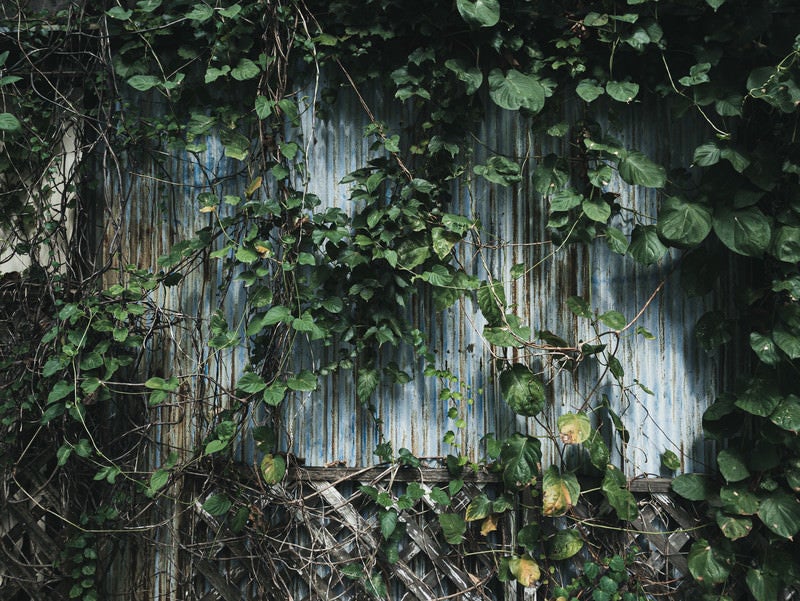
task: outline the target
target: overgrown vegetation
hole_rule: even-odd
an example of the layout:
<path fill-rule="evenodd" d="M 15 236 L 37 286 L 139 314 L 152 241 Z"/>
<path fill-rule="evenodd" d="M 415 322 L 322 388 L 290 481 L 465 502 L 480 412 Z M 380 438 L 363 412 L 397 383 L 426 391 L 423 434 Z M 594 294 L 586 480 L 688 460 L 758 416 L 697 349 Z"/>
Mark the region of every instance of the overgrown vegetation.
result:
<path fill-rule="evenodd" d="M 408 309 L 416 295 L 432 293 L 439 310 L 473 297 L 486 324 L 481 333 L 497 359 L 502 397 L 518 415 L 536 418 L 548 401 L 544 384 L 554 374 L 590 361 L 626 395 L 625 370 L 615 355 L 620 334 L 637 328 L 636 318 L 611 309 L 600 314 L 587 299 L 571 297 L 568 308 L 595 334 L 591 341 L 572 340 L 569 332 L 532 331 L 506 297 L 501 273 L 471 274 L 457 261 L 459 244 L 488 254 L 487 231 L 474 217 L 451 210 L 453 187 L 475 176 L 496 187 L 512 187 L 528 176 L 548 207 L 551 251 L 603 239 L 612 251 L 653 266 L 671 251 L 679 256 L 687 294 L 708 295 L 724 272 L 738 274 L 748 282 L 696 324 L 702 346 L 749 358 L 748 367 L 704 414 L 706 433 L 718 443 L 718 474 L 682 474 L 673 489 L 709 518 L 687 558 L 698 596 L 774 600 L 799 581 L 800 479 L 800 147 L 797 136 L 800 95 L 800 15 L 793 2 L 603 0 L 591 3 L 467 0 L 418 6 L 404 0 L 309 2 L 142 0 L 128 3 L 75 3 L 57 14 L 40 15 L 12 2 L 0 9 L 0 182 L 4 252 L 28 258 L 29 268 L 2 281 L 2 462 L 9 474 L 49 465 L 71 482 L 75 504 L 61 516 L 75 527 L 60 569 L 69 576 L 68 597 L 98 599 L 94 532 L 112 530 L 120 535 L 160 499 L 179 498 L 172 485 L 189 472 L 229 483 L 214 460 L 230 460 L 242 426 L 260 414 L 255 434 L 264 485 L 278 485 L 287 471 L 281 408 L 331 374 L 351 374 L 364 407 L 384 378 L 405 384 L 410 365 L 382 365 L 381 349 L 412 348 L 409 361 L 428 365 L 424 375 L 448 382 L 454 424 L 470 394 L 435 358 Z M 527 432 L 488 442 L 481 462 L 458 450 L 458 431 L 440 433 L 455 449 L 444 461 L 454 481 L 433 500 L 446 508 L 466 469 L 488 469 L 501 473 L 504 491 L 499 497 L 477 496 L 463 513 L 443 511 L 438 518 L 447 544 L 461 545 L 470 522 L 492 525 L 521 491 L 541 486 L 540 519 L 566 516 L 581 495 L 578 470 L 597 476 L 614 525 L 636 518 L 637 504 L 593 416 L 604 409 L 615 436 L 627 442 L 628 430 L 594 386 L 588 386 L 582 410 L 562 415 L 553 437 L 586 450 L 584 465 L 542 465 L 541 441 Z M 237 174 L 205 173 L 191 194 L 207 224 L 185 239 L 173 240 L 151 268 L 134 267 L 120 240 L 119 218 L 137 199 L 104 203 L 102 190 L 125 190 L 140 165 L 159 166 L 165 182 L 180 179 L 181 165 L 219 145 Z M 554 532 L 523 524 L 516 549 L 497 563 L 498 577 L 545 588 L 548 598 L 636 599 L 645 594 L 629 581 L 625 557 L 593 558 L 572 583 L 561 583 L 544 567 L 582 551 L 580 529 Z M 309 123 L 335 113 L 337 95 L 356 95 L 370 117 L 366 133 L 375 157 L 346 177 L 353 210 L 343 210 L 311 193 Z M 609 119 L 644 118 L 655 105 L 695 119 L 706 138 L 683 163 L 663 165 L 609 135 Z M 517 112 L 534 135 L 560 141 L 564 152 L 524 158 L 493 153 L 479 165 L 470 150 L 485 112 L 498 109 Z M 207 324 L 167 310 L 162 302 L 193 270 L 205 269 L 215 261 L 225 276 L 208 295 L 215 312 Z M 192 373 L 151 373 L 147 358 L 160 344 L 198 329 L 205 359 Z M 151 433 L 174 420 L 187 393 L 206 404 L 197 442 L 155 450 Z M 205 510 L 238 532 L 259 530 L 245 502 L 230 487 L 205 499 Z M 377 504 L 386 554 L 397 550 L 406 494 L 393 501 L 365 488 Z M 364 97 L 375 87 L 385 88 L 414 120 L 395 130 Z M 632 186 L 657 190 L 658 210 L 648 216 L 625 204 Z M 376 450 L 379 460 L 417 467 L 420 460 L 384 439 Z M 225 384 L 225 357 L 245 348 L 248 365 L 232 385 Z M 236 315 L 223 301 L 231 286 L 246 289 L 247 307 Z M 314 365 L 295 360 L 301 345 L 322 349 L 327 360 Z M 63 141 L 76 138 L 76 166 Z M 678 457 L 664 454 L 665 467 L 679 469 Z M 512 277 L 538 267 L 522 264 L 512 267 Z"/>

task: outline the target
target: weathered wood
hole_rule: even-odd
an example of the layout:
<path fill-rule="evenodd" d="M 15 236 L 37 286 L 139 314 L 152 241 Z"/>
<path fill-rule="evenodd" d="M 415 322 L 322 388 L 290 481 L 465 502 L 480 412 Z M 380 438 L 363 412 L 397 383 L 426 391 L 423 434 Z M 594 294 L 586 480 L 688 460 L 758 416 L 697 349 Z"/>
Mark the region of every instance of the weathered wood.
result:
<path fill-rule="evenodd" d="M 197 561 L 195 565 L 200 573 L 205 577 L 209 584 L 213 587 L 220 597 L 226 601 L 241 601 L 242 597 L 242 593 L 235 587 L 230 584 L 217 570 L 214 563 L 205 559 Z"/>
<path fill-rule="evenodd" d="M 311 486 L 326 500 L 330 503 L 332 507 L 352 530 L 359 533 L 366 544 L 377 550 L 380 546 L 378 542 L 370 532 L 370 528 L 362 517 L 355 511 L 350 503 L 334 488 L 323 485 L 325 484 L 311 482 Z M 411 568 L 404 561 L 399 561 L 389 567 L 408 589 L 421 601 L 434 601 L 438 598 L 435 592 L 416 576 Z"/>
<path fill-rule="evenodd" d="M 40 554 L 50 562 L 54 561 L 59 548 L 56 544 L 39 525 L 37 520 L 26 507 L 20 504 L 11 503 L 6 507 L 10 513 L 26 526 L 25 536 L 29 536 L 37 554 Z"/>
<path fill-rule="evenodd" d="M 298 481 L 325 482 L 342 482 L 352 480 L 357 480 L 361 482 L 371 482 L 391 479 L 396 482 L 415 482 L 442 483 L 452 481 L 453 477 L 446 468 L 423 468 L 419 469 L 409 468 L 383 467 L 361 468 L 331 467 L 304 467 L 298 466 L 289 470 L 288 476 L 289 480 Z M 496 483 L 502 481 L 499 474 L 481 471 L 482 472 L 466 472 L 459 478 L 466 482 L 489 483 Z"/>
<path fill-rule="evenodd" d="M 671 492 L 671 487 L 672 479 L 668 478 L 637 478 L 628 481 L 628 488 L 631 492 L 638 493 L 667 493 Z"/>

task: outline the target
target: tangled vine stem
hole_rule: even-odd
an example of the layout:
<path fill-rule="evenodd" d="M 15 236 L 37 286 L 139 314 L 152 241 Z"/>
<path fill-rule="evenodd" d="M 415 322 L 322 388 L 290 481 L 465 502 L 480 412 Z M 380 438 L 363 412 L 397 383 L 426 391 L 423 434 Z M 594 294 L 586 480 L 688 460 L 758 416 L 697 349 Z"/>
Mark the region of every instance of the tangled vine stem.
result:
<path fill-rule="evenodd" d="M 796 137 L 800 100 L 798 9 L 789 1 L 623 2 L 434 2 L 423 12 L 406 0 L 188 2 L 184 0 L 91 3 L 72 0 L 58 12 L 35 12 L 28 1 L 0 6 L 0 262 L 0 398 L 3 506 L 11 517 L 0 532 L 0 592 L 11 598 L 111 598 L 132 581 L 176 598 L 203 598 L 210 586 L 222 597 L 390 597 L 391 575 L 422 599 L 511 595 L 516 583 L 556 599 L 635 600 L 662 594 L 770 600 L 795 596 L 800 574 L 794 538 L 800 529 L 800 376 L 800 150 Z M 638 407 L 651 422 L 647 384 L 632 378 L 621 359 L 631 340 L 655 337 L 641 324 L 669 283 L 664 277 L 632 316 L 595 305 L 586 289 L 553 306 L 555 333 L 534 322 L 519 288 L 576 253 L 637 262 L 642 273 L 684 256 L 667 277 L 714 307 L 696 325 L 699 346 L 741 367 L 739 380 L 704 412 L 706 433 L 721 444 L 715 456 L 720 475 L 681 473 L 671 487 L 685 505 L 660 490 L 644 501 L 631 490 L 628 451 L 643 444 L 625 424 L 627 407 Z M 386 474 L 343 473 L 332 482 L 302 478 L 288 415 L 334 379 L 351 379 L 363 440 L 374 439 Z M 472 443 L 470 406 L 494 397 L 438 357 L 412 307 L 477 307 L 467 319 L 484 345 L 495 391 L 508 407 L 503 431 L 523 422 L 530 429 Z M 409 383 L 414 377 L 434 380 L 453 429 L 440 433 L 445 478 L 425 481 L 435 467 L 388 438 L 377 402 L 382 388 Z M 344 177 L 351 203 L 346 211 L 315 195 L 314 137 L 320 124 L 337 117 L 336 95 L 352 95 L 367 117 L 364 162 Z M 653 119 L 661 110 L 699 123 L 697 147 L 650 156 L 614 137 L 616 123 Z M 507 240 L 482 221 L 484 192 L 495 203 L 533 196 L 545 209 L 529 209 L 538 239 Z M 483 139 L 481 123 L 501 110 L 525 129 L 516 142 Z M 701 462 L 677 442 L 660 457 L 666 474 Z M 555 417 L 554 399 L 572 384 L 571 411 Z M 562 580 L 561 561 L 588 558 L 574 578 Z M 117 584 L 108 579 L 137 554 L 140 566 Z M 741 303 L 719 279 L 723 272 L 736 279 Z M 16 541 L 22 526 L 33 528 L 32 543 Z M 387 104 L 371 99 L 373 90 L 386 90 Z M 649 548 L 625 553 L 632 540 Z"/>

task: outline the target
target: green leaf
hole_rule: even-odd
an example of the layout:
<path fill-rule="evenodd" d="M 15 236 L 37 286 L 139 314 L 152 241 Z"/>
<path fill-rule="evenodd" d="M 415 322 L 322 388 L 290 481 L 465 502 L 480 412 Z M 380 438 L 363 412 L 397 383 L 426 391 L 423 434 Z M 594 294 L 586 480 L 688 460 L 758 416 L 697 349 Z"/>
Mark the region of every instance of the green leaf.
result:
<path fill-rule="evenodd" d="M 202 508 L 212 516 L 220 516 L 226 514 L 232 506 L 232 503 L 226 495 L 222 494 L 214 494 L 203 503 Z"/>
<path fill-rule="evenodd" d="M 599 430 L 592 430 L 590 436 L 583 444 L 588 453 L 591 464 L 596 468 L 600 470 L 604 470 L 610 459 L 610 452 Z"/>
<path fill-rule="evenodd" d="M 710 584 L 717 584 L 726 581 L 734 562 L 733 556 L 726 546 L 720 545 L 712 546 L 706 539 L 700 539 L 692 545 L 688 557 L 688 566 L 692 575 L 697 581 Z"/>
<path fill-rule="evenodd" d="M 749 490 L 747 483 L 738 485 L 724 486 L 720 489 L 720 498 L 724 511 L 732 514 L 743 515 L 752 515 L 756 513 L 760 505 L 760 500 L 756 494 Z"/>
<path fill-rule="evenodd" d="M 375 391 L 380 383 L 380 375 L 377 369 L 366 368 L 358 369 L 357 380 L 357 394 L 358 400 L 362 403 L 366 403 Z"/>
<path fill-rule="evenodd" d="M 445 228 L 437 227 L 431 230 L 432 247 L 437 256 L 443 260 L 450 254 L 455 245 L 461 240 L 461 236 L 448 231 Z M 446 268 L 441 265 L 434 265 L 433 268 L 438 268 L 443 269 L 445 274 L 450 275 Z M 430 283 L 436 285 L 448 285 L 450 281 L 443 284 Z M 428 278 L 425 280 L 431 282 Z M 452 276 L 449 277 L 452 281 Z"/>
<path fill-rule="evenodd" d="M 716 521 L 718 526 L 725 537 L 731 540 L 736 540 L 746 536 L 752 531 L 752 519 L 745 517 L 735 517 L 719 511 L 716 514 Z"/>
<path fill-rule="evenodd" d="M 74 447 L 74 451 L 79 457 L 86 458 L 92 455 L 94 451 L 91 443 L 86 438 L 81 438 L 78 442 Z"/>
<path fill-rule="evenodd" d="M 72 452 L 72 446 L 68 444 L 64 444 L 59 447 L 56 453 L 57 460 L 57 464 L 59 467 L 64 466 L 67 462 Z"/>
<path fill-rule="evenodd" d="M 15 116 L 10 113 L 6 112 L 0 112 L 0 131 L 4 131 L 13 132 L 17 131 L 21 129 L 21 123 Z"/>
<path fill-rule="evenodd" d="M 588 301 L 578 296 L 572 296 L 567 299 L 566 304 L 572 313 L 579 317 L 592 318 L 593 315 Z"/>
<path fill-rule="evenodd" d="M 261 462 L 261 473 L 266 484 L 271 485 L 275 485 L 282 481 L 286 472 L 286 460 L 280 455 L 265 454 Z"/>
<path fill-rule="evenodd" d="M 608 81 L 606 85 L 606 91 L 611 98 L 620 102 L 629 103 L 636 97 L 639 91 L 639 84 L 631 82 Z"/>
<path fill-rule="evenodd" d="M 623 154 L 619 161 L 618 166 L 620 177 L 627 183 L 633 185 L 639 185 L 654 188 L 663 188 L 666 183 L 666 171 L 664 167 L 655 163 L 642 153 L 637 151 L 631 151 Z"/>
<path fill-rule="evenodd" d="M 770 415 L 769 418 L 774 424 L 783 429 L 796 433 L 800 432 L 800 399 L 797 395 L 790 394 L 784 398 Z"/>
<path fill-rule="evenodd" d="M 501 108 L 514 111 L 523 108 L 537 114 L 544 107 L 545 99 L 545 89 L 536 77 L 521 73 L 513 68 L 504 74 L 500 69 L 494 68 L 489 75 L 490 97 Z"/>
<path fill-rule="evenodd" d="M 508 569 L 517 581 L 524 587 L 533 587 L 540 578 L 541 574 L 540 567 L 533 558 L 528 555 L 524 555 L 520 557 L 511 557 L 508 561 Z"/>
<path fill-rule="evenodd" d="M 669 197 L 664 202 L 658 218 L 657 230 L 661 237 L 676 245 L 687 247 L 696 246 L 705 239 L 712 229 L 712 218 L 711 211 L 705 206 L 689 202 L 679 197 Z"/>
<path fill-rule="evenodd" d="M 627 482 L 623 473 L 619 469 L 609 464 L 606 468 L 603 480 L 601 485 L 601 489 L 609 503 L 614 509 L 619 519 L 624 520 L 634 520 L 638 515 L 638 509 L 636 501 L 632 493 L 627 488 Z"/>
<path fill-rule="evenodd" d="M 702 501 L 708 499 L 713 492 L 712 486 L 707 477 L 697 474 L 682 474 L 673 479 L 671 486 L 675 493 L 691 501 Z"/>
<path fill-rule="evenodd" d="M 303 370 L 295 376 L 288 379 L 286 383 L 288 388 L 295 391 L 310 392 L 314 391 L 317 386 L 317 378 L 314 373 L 308 370 Z"/>
<path fill-rule="evenodd" d="M 466 84 L 466 92 L 469 96 L 473 94 L 481 87 L 483 80 L 483 74 L 477 67 L 469 66 L 462 59 L 450 59 L 444 62 L 445 67 L 455 73 L 458 79 Z"/>
<path fill-rule="evenodd" d="M 582 549 L 584 544 L 581 536 L 575 529 L 568 529 L 564 530 L 559 530 L 553 537 L 549 539 L 547 546 L 547 555 L 550 559 L 557 560 L 564 560 L 574 556 Z"/>
<path fill-rule="evenodd" d="M 504 399 L 515 413 L 529 417 L 535 416 L 544 408 L 545 396 L 544 386 L 528 367 L 522 364 L 514 364 L 500 374 L 499 381 L 502 395 Z"/>
<path fill-rule="evenodd" d="M 657 262 L 667 253 L 668 249 L 661 241 L 658 235 L 656 227 L 651 225 L 646 226 L 640 225 L 636 225 L 632 233 L 630 244 L 628 248 L 628 254 L 638 262 L 645 265 L 649 265 Z"/>
<path fill-rule="evenodd" d="M 695 148 L 692 164 L 703 167 L 707 167 L 718 163 L 721 158 L 721 151 L 719 147 L 716 143 L 707 143 Z"/>
<path fill-rule="evenodd" d="M 771 494 L 761 502 L 757 515 L 770 530 L 777 535 L 791 540 L 800 529 L 800 502 L 797 497 L 782 491 L 778 491 Z"/>
<path fill-rule="evenodd" d="M 500 461 L 502 468 L 502 476 L 506 487 L 512 490 L 518 490 L 530 484 L 538 472 L 538 465 L 541 460 L 541 445 L 538 439 L 520 434 L 516 432 L 504 442 L 501 448 Z"/>
<path fill-rule="evenodd" d="M 260 375 L 251 372 L 246 372 L 236 381 L 236 389 L 246 394 L 252 394 L 260 392 L 266 388 L 267 384 Z"/>
<path fill-rule="evenodd" d="M 136 8 L 141 11 L 147 13 L 151 13 L 162 4 L 162 0 L 140 0 L 136 2 Z"/>
<path fill-rule="evenodd" d="M 627 237 L 623 232 L 616 228 L 608 226 L 605 231 L 606 243 L 610 250 L 618 254 L 623 255 L 627 253 L 629 246 L 629 242 Z"/>
<path fill-rule="evenodd" d="M 492 503 L 485 494 L 480 494 L 475 496 L 467 507 L 465 515 L 465 520 L 469 522 L 483 519 L 492 513 Z"/>
<path fill-rule="evenodd" d="M 523 527 L 519 532 L 517 538 L 517 543 L 523 547 L 529 552 L 531 552 L 538 546 L 541 541 L 541 527 L 536 523 L 531 523 Z"/>
<path fill-rule="evenodd" d="M 133 13 L 133 10 L 126 9 L 120 6 L 115 6 L 106 11 L 107 15 L 115 19 L 124 21 L 130 19 Z"/>
<path fill-rule="evenodd" d="M 202 3 L 198 3 L 193 6 L 192 10 L 185 15 L 187 19 L 203 22 L 207 20 L 213 16 L 214 10 L 212 7 Z"/>
<path fill-rule="evenodd" d="M 462 18 L 470 25 L 474 27 L 491 27 L 497 24 L 500 18 L 500 6 L 498 0 L 457 0 L 457 8 Z"/>
<path fill-rule="evenodd" d="M 519 164 L 503 156 L 492 156 L 487 161 L 487 165 L 476 165 L 473 169 L 474 173 L 483 177 L 489 181 L 500 185 L 507 186 L 522 180 L 521 169 Z"/>
<path fill-rule="evenodd" d="M 729 482 L 738 482 L 750 476 L 750 473 L 740 452 L 733 449 L 726 449 L 719 452 L 717 459 L 718 466 L 723 477 Z"/>
<path fill-rule="evenodd" d="M 237 18 L 237 17 L 242 10 L 242 6 L 237 3 L 221 10 L 220 11 L 220 15 L 223 17 L 233 19 Z"/>
<path fill-rule="evenodd" d="M 580 492 L 580 486 L 574 474 L 567 473 L 561 474 L 555 466 L 550 466 L 544 473 L 542 479 L 542 515 L 553 517 L 563 515 L 573 506 L 577 503 Z"/>
<path fill-rule="evenodd" d="M 216 453 L 225 449 L 228 445 L 228 441 L 214 439 L 209 442 L 205 447 L 204 452 L 205 455 L 210 455 Z"/>
<path fill-rule="evenodd" d="M 771 337 L 753 331 L 750 335 L 750 345 L 752 349 L 756 354 L 761 362 L 767 365 L 774 366 L 781 362 L 781 355 L 778 353 L 776 345 Z"/>
<path fill-rule="evenodd" d="M 627 320 L 625 316 L 619 312 L 614 310 L 610 310 L 602 314 L 597 319 L 610 328 L 618 331 L 623 329 L 627 324 Z"/>
<path fill-rule="evenodd" d="M 502 323 L 503 316 L 506 300 L 502 282 L 495 281 L 490 284 L 483 284 L 476 292 L 479 309 L 490 326 L 498 325 Z"/>
<path fill-rule="evenodd" d="M 304 311 L 302 315 L 292 320 L 292 329 L 299 332 L 312 332 L 315 330 L 315 326 L 314 319 L 310 312 Z"/>
<path fill-rule="evenodd" d="M 750 160 L 739 152 L 730 147 L 726 147 L 721 150 L 720 154 L 723 159 L 727 160 L 738 173 L 744 172 L 750 164 Z"/>
<path fill-rule="evenodd" d="M 800 262 L 800 227 L 790 226 L 785 225 L 779 227 L 775 232 L 771 246 L 771 253 L 781 261 L 789 263 L 795 263 Z"/>
<path fill-rule="evenodd" d="M 582 205 L 584 197 L 570 189 L 563 190 L 559 190 L 553 193 L 550 200 L 550 208 L 551 212 L 565 212 Z"/>
<path fill-rule="evenodd" d="M 61 380 L 54 384 L 48 395 L 47 404 L 51 404 L 64 398 L 69 395 L 73 395 L 75 391 L 75 387 L 73 383 Z"/>
<path fill-rule="evenodd" d="M 602 14 L 595 12 L 590 12 L 586 14 L 583 20 L 583 24 L 587 27 L 601 27 L 608 24 L 609 19 L 608 15 L 604 13 Z"/>
<path fill-rule="evenodd" d="M 780 327 L 776 327 L 772 333 L 772 337 L 778 347 L 791 359 L 796 359 L 800 358 L 800 337 L 788 332 L 784 329 Z"/>
<path fill-rule="evenodd" d="M 661 464 L 664 469 L 671 471 L 675 471 L 681 468 L 681 463 L 680 459 L 672 450 L 666 450 L 661 456 Z"/>
<path fill-rule="evenodd" d="M 449 494 L 443 489 L 439 487 L 432 487 L 429 493 L 429 496 L 432 501 L 439 504 L 443 506 L 449 506 L 451 503 L 451 498 Z"/>
<path fill-rule="evenodd" d="M 161 80 L 157 77 L 149 75 L 135 75 L 127 80 L 128 85 L 139 91 L 147 91 L 161 84 Z"/>
<path fill-rule="evenodd" d="M 385 540 L 388 540 L 397 527 L 398 519 L 398 514 L 393 508 L 385 511 L 380 512 L 379 518 L 381 534 Z"/>
<path fill-rule="evenodd" d="M 753 378 L 748 381 L 746 386 L 737 396 L 735 405 L 747 412 L 762 417 L 767 417 L 776 409 L 782 400 L 782 397 L 775 381 L 762 378 Z"/>
<path fill-rule="evenodd" d="M 562 415 L 558 418 L 557 423 L 561 440 L 565 444 L 581 444 L 588 440 L 592 432 L 591 424 L 588 416 L 582 412 L 577 413 L 569 413 Z"/>
<path fill-rule="evenodd" d="M 281 305 L 276 305 L 271 307 L 262 319 L 261 322 L 262 327 L 276 324 L 277 323 L 290 323 L 294 319 L 291 311 L 288 307 Z"/>
<path fill-rule="evenodd" d="M 260 69 L 257 64 L 251 60 L 246 58 L 241 58 L 238 63 L 231 71 L 231 76 L 238 81 L 244 81 L 258 77 L 260 73 Z"/>
<path fill-rule="evenodd" d="M 258 118 L 262 120 L 266 119 L 272 115 L 275 102 L 259 94 L 256 98 L 254 107 Z"/>
<path fill-rule="evenodd" d="M 579 97 L 588 103 L 590 103 L 606 92 L 604 88 L 598 85 L 596 80 L 592 79 L 585 79 L 580 81 L 576 87 L 576 92 Z"/>
<path fill-rule="evenodd" d="M 781 587 L 779 578 L 777 576 L 765 571 L 750 567 L 747 571 L 745 579 L 748 588 L 756 601 L 774 601 L 778 599 Z"/>
<path fill-rule="evenodd" d="M 451 513 L 440 513 L 438 518 L 445 540 L 452 545 L 459 544 L 463 541 L 466 530 L 466 523 L 460 515 Z"/>
<path fill-rule="evenodd" d="M 168 482 L 170 477 L 170 471 L 163 469 L 157 469 L 151 476 L 149 482 L 149 491 L 155 492 L 159 490 L 165 486 Z"/>
<path fill-rule="evenodd" d="M 611 215 L 611 207 L 608 203 L 601 199 L 591 200 L 586 198 L 581 204 L 582 209 L 587 218 L 596 222 L 605 223 Z"/>
<path fill-rule="evenodd" d="M 713 219 L 713 229 L 723 244 L 736 253 L 747 256 L 760 257 L 769 246 L 772 232 L 769 219 L 756 206 L 738 210 L 732 210 L 728 207 L 720 207 L 715 213 Z"/>

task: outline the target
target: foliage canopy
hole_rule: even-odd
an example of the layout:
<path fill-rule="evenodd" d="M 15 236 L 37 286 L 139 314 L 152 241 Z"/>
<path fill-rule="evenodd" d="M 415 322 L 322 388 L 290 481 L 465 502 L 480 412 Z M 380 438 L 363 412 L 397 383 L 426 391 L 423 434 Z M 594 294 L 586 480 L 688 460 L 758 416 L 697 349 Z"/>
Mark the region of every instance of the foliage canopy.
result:
<path fill-rule="evenodd" d="M 658 264 L 668 252 L 681 256 L 683 286 L 690 295 L 710 294 L 727 268 L 748 282 L 696 325 L 701 345 L 743 357 L 748 367 L 703 416 L 707 437 L 719 442 L 717 475 L 679 474 L 673 489 L 709 518 L 688 556 L 689 571 L 707 598 L 726 599 L 731 586 L 759 601 L 775 600 L 781 589 L 800 581 L 796 536 L 800 527 L 800 272 L 800 146 L 797 135 L 800 95 L 800 15 L 794 2 L 603 0 L 591 3 L 478 0 L 428 3 L 423 11 L 407 0 L 264 1 L 143 0 L 117 3 L 73 3 L 57 15 L 36 13 L 13 1 L 0 9 L 0 207 L 6 255 L 27 257 L 29 268 L 4 280 L 0 407 L 3 423 L 2 462 L 15 470 L 49 461 L 89 491 L 73 543 L 83 549 L 109 522 L 122 532 L 139 508 L 166 496 L 179 475 L 230 457 L 252 404 L 270 415 L 253 433 L 265 485 L 279 484 L 287 471 L 280 425 L 281 407 L 331 373 L 352 373 L 364 407 L 384 379 L 406 383 L 406 365 L 380 365 L 381 347 L 406 347 L 429 366 L 424 375 L 452 383 L 453 374 L 438 368 L 407 309 L 414 295 L 431 292 L 439 309 L 473 297 L 485 323 L 483 335 L 499 362 L 501 394 L 514 412 L 534 419 L 547 404 L 546 375 L 530 357 L 545 357 L 560 370 L 595 360 L 625 394 L 624 373 L 614 342 L 637 321 L 613 309 L 599 315 L 585 298 L 572 297 L 568 308 L 596 333 L 594 342 L 571 341 L 567 333 L 533 332 L 506 298 L 501 274 L 470 274 L 458 263 L 456 249 L 467 241 L 482 250 L 480 222 L 451 211 L 453 185 L 475 176 L 495 187 L 512 187 L 528 176 L 547 206 L 552 249 L 604 240 L 611 250 L 645 265 Z M 138 460 L 153 453 L 146 432 L 162 409 L 177 405 L 198 374 L 147 373 L 146 358 L 160 332 L 186 327 L 185 316 L 168 314 L 157 300 L 209 261 L 220 261 L 229 277 L 219 287 L 245 286 L 248 300 L 242 324 L 231 323 L 221 304 L 203 326 L 208 357 L 246 348 L 249 368 L 229 387 L 212 380 L 198 389 L 235 400 L 207 422 L 197 446 L 165 453 L 144 472 Z M 98 193 L 107 186 L 122 188 L 138 164 L 161 164 L 169 181 L 169 157 L 204 154 L 217 139 L 238 175 L 233 185 L 211 172 L 193 198 L 209 223 L 186 240 L 175 240 L 148 269 L 131 267 L 113 228 L 116 217 Z M 582 493 L 573 465 L 543 466 L 540 440 L 518 432 L 502 441 L 489 441 L 481 466 L 456 451 L 445 460 L 456 484 L 465 469 L 487 467 L 500 473 L 506 491 L 497 499 L 477 497 L 463 514 L 443 510 L 439 521 L 446 543 L 459 545 L 471 521 L 485 522 L 509 510 L 514 493 L 542 486 L 542 516 L 565 516 Z M 356 94 L 370 118 L 365 134 L 376 155 L 345 178 L 354 210 L 335 209 L 308 191 L 308 141 L 302 137 L 302 122 L 335 113 L 337 95 Z M 560 418 L 554 439 L 586 450 L 587 467 L 600 477 L 600 493 L 619 521 L 636 519 L 637 505 L 590 413 L 607 410 L 615 438 L 628 443 L 629 432 L 594 389 L 581 409 Z M 655 105 L 695 119 L 705 138 L 689 156 L 665 165 L 609 135 L 608 120 L 644 118 Z M 561 141 L 563 150 L 531 160 L 497 154 L 476 165 L 470 143 L 488 109 L 518 112 L 533 134 Z M 543 566 L 575 556 L 583 545 L 578 529 L 539 533 L 524 525 L 518 551 L 498 563 L 498 575 L 532 587 L 547 578 Z M 594 599 L 630 599 L 643 592 L 627 584 L 624 560 L 616 556 L 601 568 L 591 561 L 572 585 L 548 589 L 561 600 L 592 586 Z M 360 94 L 368 86 L 382 87 L 414 118 L 403 131 L 393 131 Z M 207 496 L 203 508 L 241 531 L 247 519 L 235 490 Z M 388 554 L 397 550 L 402 502 L 385 504 L 377 491 L 364 490 L 380 507 L 380 527 Z M 91 552 L 69 562 L 75 598 L 97 598 Z M 296 368 L 291 355 L 300 342 L 334 348 L 334 358 L 323 366 Z M 659 209 L 649 216 L 626 204 L 628 190 L 654 189 Z M 420 465 L 411 452 L 383 441 L 375 452 L 381 460 Z M 109 410 L 125 416 L 133 429 L 121 432 L 105 425 Z M 100 245 L 91 224 L 103 222 L 112 233 Z M 424 493 L 446 508 L 453 490 Z M 74 138 L 76 163 L 67 162 L 62 140 Z M 37 306 L 21 304 L 25 289 L 35 291 Z M 457 425 L 460 397 L 448 389 Z M 664 466 L 674 471 L 681 463 L 665 453 Z M 620 226 L 622 214 L 634 214 L 631 228 Z"/>

